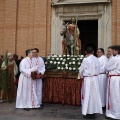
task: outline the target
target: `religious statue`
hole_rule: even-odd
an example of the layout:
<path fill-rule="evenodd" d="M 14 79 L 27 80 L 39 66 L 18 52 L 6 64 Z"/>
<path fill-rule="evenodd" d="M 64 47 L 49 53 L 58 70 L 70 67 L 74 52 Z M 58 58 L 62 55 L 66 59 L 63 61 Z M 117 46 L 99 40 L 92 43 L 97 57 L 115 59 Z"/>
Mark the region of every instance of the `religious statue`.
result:
<path fill-rule="evenodd" d="M 61 29 L 60 33 L 62 37 L 63 35 L 62 48 L 63 54 L 75 55 L 79 55 L 80 53 L 81 46 L 81 42 L 79 38 L 80 32 L 78 28 L 77 23 L 75 18 L 71 18 L 71 23 L 67 23 L 67 25 L 64 21 L 62 26 Z"/>

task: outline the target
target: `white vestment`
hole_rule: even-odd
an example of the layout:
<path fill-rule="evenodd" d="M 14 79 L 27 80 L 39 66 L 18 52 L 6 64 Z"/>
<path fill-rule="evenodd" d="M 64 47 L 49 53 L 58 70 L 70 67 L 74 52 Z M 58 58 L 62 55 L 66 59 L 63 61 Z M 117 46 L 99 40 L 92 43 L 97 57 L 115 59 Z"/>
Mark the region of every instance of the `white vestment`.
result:
<path fill-rule="evenodd" d="M 84 98 L 82 98 L 83 96 L 81 96 L 82 105 L 82 114 L 84 115 L 89 114 L 98 113 L 102 114 L 102 105 L 100 95 L 98 83 L 98 77 L 100 69 L 100 64 L 98 60 L 95 56 L 91 55 L 86 58 L 84 58 L 82 63 L 79 69 L 80 74 L 84 79 L 84 83 L 83 81 L 82 86 L 81 95 L 83 94 L 84 96 Z"/>
<path fill-rule="evenodd" d="M 111 56 L 107 64 L 106 65 L 106 70 L 107 70 L 109 74 L 107 75 L 109 76 L 108 81 L 107 98 L 106 105 L 106 116 L 109 117 L 110 117 L 114 119 L 120 119 L 120 75 L 119 77 L 120 73 L 120 55 L 118 55 L 114 57 L 112 56 Z M 110 76 L 111 74 L 111 78 Z"/>
<path fill-rule="evenodd" d="M 36 79 L 35 81 L 34 79 L 34 84 L 36 91 L 37 96 L 39 101 L 39 105 L 43 104 L 42 103 L 42 79 Z M 38 74 L 42 73 L 41 74 L 43 75 L 45 71 L 45 65 L 43 59 L 40 57 L 35 58 L 35 57 L 31 60 L 33 60 L 34 65 L 38 65 L 39 66 L 38 69 Z"/>
<path fill-rule="evenodd" d="M 17 94 L 16 103 L 16 108 L 36 108 L 40 107 L 39 101 L 36 93 L 36 86 L 34 84 L 34 80 L 32 80 L 31 76 L 31 72 L 39 70 L 38 69 L 38 65 L 34 66 L 32 61 L 33 60 L 28 57 L 27 57 L 23 59 L 20 64 L 20 71 L 21 73 L 19 79 Z"/>
<path fill-rule="evenodd" d="M 108 60 L 106 56 L 102 55 L 102 56 L 98 58 L 100 64 L 100 68 L 99 81 L 99 87 L 100 95 L 102 103 L 102 107 L 105 107 L 106 103 L 106 99 L 107 89 L 107 78 L 106 71 L 105 67 L 107 62 L 108 62 Z"/>

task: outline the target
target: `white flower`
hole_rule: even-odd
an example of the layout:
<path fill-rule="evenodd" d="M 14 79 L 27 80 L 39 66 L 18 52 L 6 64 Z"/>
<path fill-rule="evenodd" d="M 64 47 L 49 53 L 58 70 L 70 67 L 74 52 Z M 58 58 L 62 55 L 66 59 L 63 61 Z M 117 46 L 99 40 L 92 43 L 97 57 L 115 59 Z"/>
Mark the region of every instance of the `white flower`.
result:
<path fill-rule="evenodd" d="M 84 55 L 81 55 L 81 57 L 84 57 Z"/>
<path fill-rule="evenodd" d="M 59 58 L 56 58 L 56 60 L 59 60 Z"/>
<path fill-rule="evenodd" d="M 82 63 L 78 62 L 78 66 L 79 65 Z"/>
<path fill-rule="evenodd" d="M 68 70 L 68 67 L 66 65 L 65 69 Z"/>
<path fill-rule="evenodd" d="M 54 58 L 51 59 L 54 60 Z"/>
<path fill-rule="evenodd" d="M 53 63 L 56 64 L 56 61 Z"/>
<path fill-rule="evenodd" d="M 68 61 L 70 58 L 67 58 Z"/>
<path fill-rule="evenodd" d="M 50 59 L 50 56 L 48 56 L 47 59 Z"/>
<path fill-rule="evenodd" d="M 71 65 L 71 62 L 68 63 Z"/>
<path fill-rule="evenodd" d="M 62 57 L 62 55 L 59 55 L 59 57 Z"/>
<path fill-rule="evenodd" d="M 79 58 L 76 59 L 79 60 Z"/>
<path fill-rule="evenodd" d="M 60 58 L 60 60 L 63 60 L 63 58 Z"/>
<path fill-rule="evenodd" d="M 60 70 L 60 67 L 58 67 L 58 70 Z"/>
<path fill-rule="evenodd" d="M 73 57 L 73 55 L 70 56 Z"/>
<path fill-rule="evenodd" d="M 62 60 L 65 62 L 66 60 L 67 59 Z"/>
<path fill-rule="evenodd" d="M 73 69 L 74 70 L 76 70 L 75 66 Z"/>
<path fill-rule="evenodd" d="M 66 67 L 68 67 L 68 64 L 65 64 Z"/>
<path fill-rule="evenodd" d="M 44 63 L 47 64 L 47 62 Z"/>
<path fill-rule="evenodd" d="M 63 61 L 62 64 L 65 64 Z"/>
<path fill-rule="evenodd" d="M 61 70 L 65 69 L 63 68 L 62 66 Z"/>
<path fill-rule="evenodd" d="M 60 64 L 60 62 L 57 63 Z"/>
<path fill-rule="evenodd" d="M 57 55 L 52 56 L 55 57 L 57 57 Z"/>
<path fill-rule="evenodd" d="M 66 55 L 63 55 L 63 57 L 66 57 Z"/>
<path fill-rule="evenodd" d="M 82 59 L 84 58 L 79 58 Z"/>
<path fill-rule="evenodd" d="M 72 63 L 75 64 L 75 62 Z"/>
<path fill-rule="evenodd" d="M 70 55 L 67 55 L 68 58 Z"/>
<path fill-rule="evenodd" d="M 50 63 L 53 63 L 53 61 L 50 61 Z"/>
<path fill-rule="evenodd" d="M 70 68 L 69 66 L 69 70 L 72 70 L 71 66 Z"/>
<path fill-rule="evenodd" d="M 74 58 L 71 60 L 75 60 L 75 58 Z"/>

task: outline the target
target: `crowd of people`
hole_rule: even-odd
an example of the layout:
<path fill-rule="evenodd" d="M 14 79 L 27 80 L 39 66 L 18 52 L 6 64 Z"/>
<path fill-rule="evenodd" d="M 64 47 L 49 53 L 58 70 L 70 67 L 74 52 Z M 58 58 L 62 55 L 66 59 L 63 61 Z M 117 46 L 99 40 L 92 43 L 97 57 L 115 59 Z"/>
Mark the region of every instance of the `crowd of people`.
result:
<path fill-rule="evenodd" d="M 95 113 L 99 113 L 102 114 L 103 112 L 102 108 L 107 110 L 106 111 L 106 118 L 115 119 L 120 119 L 120 46 L 116 45 L 117 46 L 112 46 L 108 47 L 107 54 L 106 56 L 103 48 L 99 48 L 97 51 L 97 57 L 93 55 L 95 52 L 92 47 L 87 47 L 85 51 L 86 55 L 86 56 L 83 60 L 79 69 L 79 73 L 82 80 L 81 97 L 82 110 L 83 118 L 91 119 L 95 119 Z M 7 70 L 9 66 L 13 65 L 11 68 L 13 69 L 14 77 L 11 79 L 14 79 L 14 84 L 15 84 L 17 88 L 16 103 L 16 108 L 22 108 L 26 110 L 30 110 L 30 108 L 36 108 L 38 109 L 42 107 L 42 79 L 45 72 L 45 66 L 44 62 L 42 58 L 38 56 L 39 50 L 40 49 L 35 48 L 34 49 L 30 49 L 26 50 L 26 57 L 24 58 L 21 56 L 13 55 L 10 53 L 7 54 L 8 58 L 8 66 L 6 66 L 5 61 L 2 56 L 0 57 L 1 65 L 1 70 Z M 4 98 L 5 91 L 3 87 L 1 87 L 1 91 L 0 102 L 3 102 L 3 96 Z M 10 87 L 12 88 L 8 91 L 12 91 L 13 87 Z M 4 83 L 3 81 L 2 86 Z"/>
<path fill-rule="evenodd" d="M 38 56 L 39 50 L 40 49 L 34 48 L 35 49 L 30 49 L 26 50 L 26 57 L 24 58 L 21 56 L 17 56 L 16 54 L 12 55 L 11 53 L 7 53 L 8 65 L 6 65 L 6 62 L 2 55 L 0 60 L 1 62 L 1 71 L 7 71 L 8 69 L 8 83 L 5 82 L 5 77 L 1 78 L 0 79 L 0 87 L 1 91 L 0 96 L 0 102 L 4 102 L 4 98 L 11 99 L 15 98 L 16 96 L 16 108 L 25 108 L 23 109 L 28 110 L 31 108 L 40 108 L 42 105 L 42 80 L 41 80 L 45 71 L 45 67 L 44 62 L 42 58 Z M 8 87 L 8 94 L 6 91 L 6 87 L 3 86 L 6 86 Z M 17 92 L 15 93 L 15 88 Z M 10 85 L 8 86 L 6 85 Z M 16 89 L 15 87 L 16 85 Z"/>
<path fill-rule="evenodd" d="M 87 47 L 85 53 L 86 51 L 86 58 L 84 58 L 82 63 L 79 69 L 79 72 L 82 79 L 81 99 L 82 101 L 82 110 L 83 118 L 91 119 L 95 119 L 95 113 L 98 113 L 103 114 L 102 107 L 106 109 L 106 119 L 120 119 L 120 46 L 116 45 L 117 46 L 112 46 L 108 47 L 107 54 L 107 56 L 105 56 L 103 48 L 99 48 L 97 51 L 97 54 L 98 58 L 94 56 L 94 51 L 92 47 Z"/>

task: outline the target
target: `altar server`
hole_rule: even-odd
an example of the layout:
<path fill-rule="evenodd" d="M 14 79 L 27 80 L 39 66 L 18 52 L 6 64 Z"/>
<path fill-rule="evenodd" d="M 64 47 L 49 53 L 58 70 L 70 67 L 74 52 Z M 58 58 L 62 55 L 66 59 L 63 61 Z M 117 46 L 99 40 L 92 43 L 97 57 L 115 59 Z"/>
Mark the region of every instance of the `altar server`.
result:
<path fill-rule="evenodd" d="M 107 97 L 106 112 L 106 116 L 107 116 L 106 118 L 120 119 L 120 45 L 118 48 L 117 46 L 118 56 L 117 54 L 114 58 L 113 55 L 113 51 L 112 47 L 109 47 L 107 52 L 109 59 L 108 63 L 106 65 L 106 69 L 108 73 L 108 84 Z"/>
<path fill-rule="evenodd" d="M 100 65 L 100 69 L 99 80 L 99 87 L 100 95 L 102 103 L 102 107 L 105 107 L 106 103 L 106 99 L 107 89 L 107 77 L 105 68 L 106 64 L 108 61 L 107 57 L 104 55 L 104 49 L 103 48 L 99 48 L 97 51 L 97 54 Z"/>
<path fill-rule="evenodd" d="M 36 89 L 34 85 L 34 82 L 31 76 L 32 71 L 33 72 L 37 72 L 38 70 L 38 65 L 34 65 L 32 61 L 33 53 L 32 55 L 32 50 L 26 50 L 26 55 L 27 57 L 22 60 L 20 64 L 20 71 L 21 73 L 19 79 L 17 94 L 16 103 L 16 108 L 24 108 L 25 110 L 29 110 L 31 108 L 40 108 L 40 106 L 38 98 L 36 93 Z"/>
<path fill-rule="evenodd" d="M 92 47 L 87 47 L 86 50 L 87 57 L 83 59 L 83 61 L 79 69 L 79 71 L 80 75 L 83 80 L 82 81 L 82 88 L 81 92 L 82 110 L 83 118 L 92 119 L 96 118 L 95 117 L 95 113 L 99 113 L 102 114 L 102 105 L 100 95 L 98 83 L 98 77 L 100 70 L 100 64 L 97 58 L 93 54 L 94 52 Z"/>
<path fill-rule="evenodd" d="M 32 50 L 33 54 L 34 57 L 33 60 L 34 65 L 38 65 L 39 67 L 38 66 L 37 78 L 38 79 L 34 80 L 34 84 L 36 91 L 37 96 L 39 101 L 39 105 L 42 106 L 43 106 L 42 101 L 42 79 L 45 72 L 45 66 L 44 62 L 42 58 L 38 56 L 39 50 L 38 48 L 35 48 Z"/>

